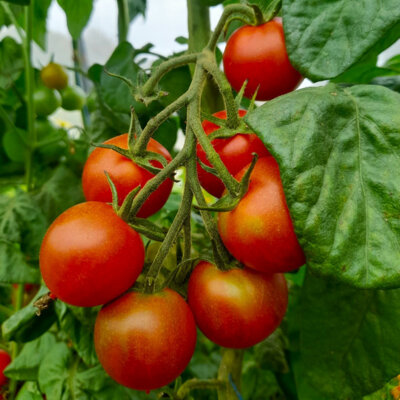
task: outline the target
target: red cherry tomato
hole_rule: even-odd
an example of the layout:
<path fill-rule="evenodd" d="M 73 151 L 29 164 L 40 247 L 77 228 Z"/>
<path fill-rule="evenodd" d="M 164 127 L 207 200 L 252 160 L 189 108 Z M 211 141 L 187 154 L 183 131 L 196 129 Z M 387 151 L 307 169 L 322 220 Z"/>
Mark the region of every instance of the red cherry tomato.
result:
<path fill-rule="evenodd" d="M 11 360 L 11 358 L 9 354 L 5 351 L 1 349 L 0 350 L 0 387 L 4 385 L 7 381 L 7 377 L 5 376 L 3 372 L 6 367 L 10 364 Z"/>
<path fill-rule="evenodd" d="M 248 267 L 264 272 L 270 273 L 291 271 L 298 268 L 305 263 L 304 254 L 297 240 L 285 198 L 283 188 L 280 177 L 278 164 L 273 157 L 266 157 L 257 161 L 255 168 L 252 172 L 248 191 L 235 209 L 229 212 L 219 213 L 218 227 L 220 235 L 225 245 L 234 257 Z M 247 168 L 246 166 L 235 178 L 239 179 L 242 177 Z"/>
<path fill-rule="evenodd" d="M 99 313 L 95 324 L 94 337 L 95 349 L 101 364 L 109 375 L 119 383 L 132 389 L 149 391 L 167 385 L 180 375 L 186 367 L 194 352 L 196 341 L 196 328 L 192 312 L 187 304 L 180 295 L 169 289 L 165 289 L 159 293 L 149 294 L 130 292 L 104 307 Z"/>
<path fill-rule="evenodd" d="M 251 98 L 259 86 L 256 98 L 258 100 L 269 100 L 294 90 L 302 80 L 301 74 L 294 69 L 289 60 L 286 49 L 284 33 L 280 17 L 259 26 L 244 26 L 235 31 L 228 40 L 223 57 L 224 71 L 227 78 L 232 87 L 238 92 L 246 80 L 248 81 L 244 93 L 245 97 Z"/>
<path fill-rule="evenodd" d="M 252 161 L 252 153 L 257 153 L 259 157 L 269 156 L 270 153 L 260 139 L 254 134 L 238 134 L 233 137 L 228 139 L 214 139 L 211 143 L 230 173 L 234 175 Z M 202 187 L 215 197 L 221 197 L 225 187 L 220 179 L 214 175 L 204 170 L 198 162 L 197 167 L 198 176 Z M 217 130 L 219 126 L 209 121 L 205 120 L 202 124 L 204 131 L 208 135 Z M 202 147 L 198 143 L 197 148 L 197 156 L 205 165 L 212 166 L 208 159 Z M 216 118 L 227 119 L 227 114 L 225 110 L 213 114 Z M 238 115 L 242 117 L 246 114 L 246 110 L 239 110 Z"/>
<path fill-rule="evenodd" d="M 52 295 L 69 304 L 88 307 L 104 304 L 117 297 L 131 287 L 141 272 L 144 262 L 144 248 L 142 240 L 138 233 L 116 215 L 111 206 L 100 202 L 88 202 L 76 205 L 64 212 L 52 223 L 43 240 L 40 252 L 40 267 L 43 278 Z"/>
<path fill-rule="evenodd" d="M 85 164 L 82 177 L 83 192 L 87 201 L 93 201 L 112 202 L 112 196 L 111 191 L 104 171 L 108 172 L 117 189 L 119 204 L 121 204 L 129 192 L 139 185 L 143 187 L 154 175 L 148 171 L 136 165 L 135 163 L 111 149 L 97 148 L 90 154 Z M 172 190 L 173 182 L 171 179 L 167 179 L 152 193 L 140 209 L 136 216 L 144 218 L 154 214 L 165 204 Z M 159 143 L 155 140 L 151 139 L 146 150 L 160 154 L 165 157 L 168 162 L 172 160 L 168 151 Z M 105 142 L 107 144 L 112 144 L 125 149 L 128 149 L 128 134 L 124 134 L 113 138 Z M 153 165 L 156 167 L 162 167 L 159 162 L 154 161 Z"/>
<path fill-rule="evenodd" d="M 237 268 L 226 271 L 221 271 L 213 264 L 203 261 L 198 264 L 190 277 L 188 289 L 188 301 L 195 317 L 196 322 L 202 332 L 211 340 L 221 346 L 232 348 L 244 348 L 252 346 L 268 337 L 280 324 L 286 311 L 288 300 L 288 293 L 285 277 L 281 274 L 265 274 L 249 269 L 242 270 Z"/>

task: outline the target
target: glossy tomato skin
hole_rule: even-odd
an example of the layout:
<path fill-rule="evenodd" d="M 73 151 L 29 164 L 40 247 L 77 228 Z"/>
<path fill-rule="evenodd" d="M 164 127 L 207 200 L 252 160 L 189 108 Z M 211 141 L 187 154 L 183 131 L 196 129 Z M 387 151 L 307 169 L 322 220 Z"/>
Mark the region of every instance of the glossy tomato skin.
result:
<path fill-rule="evenodd" d="M 144 262 L 144 248 L 141 236 L 116 215 L 111 206 L 100 202 L 86 202 L 74 206 L 63 213 L 51 224 L 42 242 L 40 253 L 40 267 L 43 278 L 51 293 L 64 302 L 77 306 L 89 307 L 107 303 L 121 294 L 131 287 L 141 272 Z"/>
<path fill-rule="evenodd" d="M 297 269 L 305 263 L 305 256 L 297 240 L 285 198 L 278 165 L 273 157 L 266 157 L 258 160 L 252 172 L 248 191 L 233 211 L 219 213 L 218 221 L 218 230 L 225 245 L 234 257 L 248 267 L 267 273 L 286 272 Z M 235 178 L 239 179 L 242 177 L 247 168 L 246 166 Z"/>
<path fill-rule="evenodd" d="M 288 300 L 288 294 L 286 282 L 283 274 L 265 274 L 247 268 L 243 269 L 234 268 L 228 271 L 221 271 L 214 265 L 208 262 L 202 261 L 195 268 L 189 280 L 188 293 L 188 301 L 195 317 L 196 322 L 201 331 L 212 341 L 223 347 L 234 348 L 245 348 L 255 345 L 270 335 L 280 324 L 286 311 Z"/>
<path fill-rule="evenodd" d="M 240 90 L 244 82 L 248 80 L 244 93 L 245 97 L 251 98 L 259 86 L 256 100 L 269 100 L 293 90 L 298 86 L 302 79 L 300 73 L 294 69 L 289 60 L 286 49 L 284 34 L 282 23 L 280 18 L 276 18 L 266 23 L 258 26 L 244 26 L 235 31 L 228 40 L 223 56 L 224 72 L 230 84 L 236 91 Z"/>
<path fill-rule="evenodd" d="M 189 362 L 193 354 L 196 342 L 196 327 L 192 312 L 183 298 L 175 292 L 167 288 L 160 292 L 153 294 L 129 292 L 106 306 L 98 314 L 95 325 L 94 336 L 95 349 L 101 364 L 107 373 L 119 383 L 132 389 L 149 391 L 164 386 L 171 382 L 181 374 Z"/>
<path fill-rule="evenodd" d="M 252 153 L 257 153 L 259 157 L 270 156 L 269 152 L 258 136 L 255 134 L 238 134 L 233 137 L 228 139 L 214 139 L 211 143 L 232 176 L 237 174 L 240 170 L 252 161 Z M 197 167 L 198 176 L 202 187 L 215 197 L 221 197 L 225 188 L 222 182 L 219 178 L 203 169 L 198 162 Z M 217 130 L 219 126 L 209 121 L 205 120 L 202 124 L 204 131 L 208 135 Z M 212 166 L 200 144 L 197 144 L 197 156 L 205 165 Z M 227 119 L 227 112 L 224 110 L 213 114 L 216 118 Z M 241 118 L 246 114 L 246 110 L 239 110 L 238 114 Z"/>
<path fill-rule="evenodd" d="M 11 358 L 9 354 L 4 350 L 0 349 L 0 387 L 4 385 L 7 381 L 7 377 L 5 376 L 3 372 L 6 367 L 10 364 L 11 360 Z"/>
<path fill-rule="evenodd" d="M 132 161 L 111 149 L 95 148 L 89 156 L 85 164 L 82 177 L 83 192 L 87 201 L 91 201 L 112 202 L 112 196 L 111 191 L 104 171 L 108 172 L 117 189 L 120 206 L 129 192 L 139 185 L 143 187 L 154 175 L 148 171 L 138 166 Z M 167 179 L 152 193 L 142 206 L 137 214 L 138 217 L 145 218 L 157 212 L 165 204 L 172 190 L 173 182 L 171 179 Z M 165 157 L 168 162 L 172 161 L 169 153 L 163 146 L 151 138 L 147 150 L 158 153 Z M 113 138 L 105 142 L 107 144 L 112 144 L 125 149 L 128 149 L 128 134 L 124 134 Z M 161 167 L 160 162 L 154 162 L 154 166 Z"/>

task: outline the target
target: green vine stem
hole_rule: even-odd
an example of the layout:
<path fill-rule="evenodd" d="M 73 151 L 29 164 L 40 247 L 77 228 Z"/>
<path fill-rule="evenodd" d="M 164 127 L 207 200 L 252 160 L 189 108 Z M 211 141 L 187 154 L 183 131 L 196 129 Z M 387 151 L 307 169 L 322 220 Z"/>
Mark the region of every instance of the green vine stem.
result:
<path fill-rule="evenodd" d="M 26 34 L 23 43 L 23 52 L 25 71 L 26 98 L 27 102 L 27 117 L 28 137 L 29 147 L 27 153 L 25 165 L 26 177 L 26 183 L 28 191 L 33 190 L 32 173 L 32 166 L 33 152 L 37 142 L 36 133 L 34 127 L 34 113 L 35 113 L 33 100 L 34 82 L 34 72 L 31 63 L 31 45 L 33 33 L 33 6 L 34 0 L 32 0 L 30 5 L 25 7 L 25 32 Z"/>
<path fill-rule="evenodd" d="M 151 118 L 148 122 L 140 135 L 137 139 L 133 149 L 133 156 L 138 155 L 144 154 L 146 150 L 148 142 L 153 134 L 162 123 L 167 120 L 170 115 L 187 105 L 190 99 L 189 92 L 186 92 L 173 102 L 170 104 L 154 117 Z"/>
<path fill-rule="evenodd" d="M 176 215 L 171 225 L 165 238 L 157 252 L 157 253 L 148 271 L 146 279 L 146 286 L 145 291 L 150 293 L 154 291 L 155 287 L 155 281 L 160 270 L 163 262 L 176 239 L 187 217 L 190 212 L 193 196 L 190 188 L 188 182 L 186 182 L 180 206 Z"/>
<path fill-rule="evenodd" d="M 229 172 L 217 153 L 203 129 L 200 119 L 200 104 L 199 99 L 194 99 L 188 106 L 188 123 L 191 129 L 193 129 L 198 141 L 205 152 L 209 161 L 218 172 L 220 177 L 230 194 L 234 196 L 238 194 L 240 190 L 240 186 L 239 182 L 235 180 Z M 204 69 L 200 72 L 204 75 Z M 234 112 L 237 113 L 236 107 Z"/>
<path fill-rule="evenodd" d="M 198 53 L 191 54 L 187 54 L 162 62 L 153 72 L 151 76 L 141 88 L 141 95 L 145 97 L 151 95 L 154 91 L 157 85 L 164 75 L 170 71 L 174 69 L 197 61 Z"/>
<path fill-rule="evenodd" d="M 72 39 L 73 54 L 74 72 L 75 81 L 76 85 L 84 89 L 85 89 L 84 84 L 81 77 L 82 66 L 81 65 L 81 52 L 79 40 L 75 39 Z M 88 109 L 85 103 L 81 111 L 82 119 L 85 129 L 87 129 L 90 123 L 90 117 Z"/>
<path fill-rule="evenodd" d="M 211 239 L 213 246 L 214 259 L 219 269 L 226 269 L 227 265 L 230 261 L 230 256 L 220 238 L 215 221 L 211 212 L 204 210 L 200 210 L 200 213 L 204 222 L 207 232 Z M 199 205 L 205 207 L 207 204 L 198 180 L 196 164 L 195 160 L 188 160 L 188 171 L 187 178 L 190 183 L 195 199 Z"/>
<path fill-rule="evenodd" d="M 239 119 L 236 111 L 237 111 L 235 100 L 232 93 L 231 87 L 225 76 L 218 67 L 215 61 L 214 54 L 210 50 L 206 49 L 202 52 L 202 56 L 199 61 L 204 69 L 211 75 L 216 83 L 221 94 L 223 98 L 227 112 L 227 124 L 228 128 L 236 129 L 239 125 Z"/>
<path fill-rule="evenodd" d="M 248 18 L 249 20 L 249 24 L 255 25 L 257 22 L 254 11 L 254 9 L 244 4 L 232 4 L 225 7 L 223 12 L 217 25 L 206 47 L 213 52 L 215 51 L 219 38 L 224 30 L 226 24 L 231 18 L 237 14 L 241 18 L 239 19 Z"/>
<path fill-rule="evenodd" d="M 230 377 L 236 386 L 240 391 L 240 383 L 242 367 L 243 362 L 244 350 L 241 350 L 224 348 L 222 358 L 219 369 L 218 374 L 218 379 L 223 382 L 226 382 L 226 384 L 218 388 L 218 400 L 237 400 L 238 398 L 230 382 Z"/>
<path fill-rule="evenodd" d="M 205 380 L 195 378 L 189 380 L 182 384 L 176 393 L 175 400 L 184 400 L 189 394 L 192 390 L 197 389 L 219 389 L 224 386 L 224 382 L 217 379 L 203 379 Z"/>
<path fill-rule="evenodd" d="M 129 29 L 130 22 L 129 13 L 128 1 L 126 0 L 117 0 L 118 12 L 118 37 L 119 43 L 120 43 L 127 40 Z"/>
<path fill-rule="evenodd" d="M 198 0 L 187 0 L 188 20 L 188 52 L 190 53 L 203 51 L 211 36 L 210 23 L 210 16 L 209 7 L 203 4 Z M 223 106 L 223 102 L 213 81 L 207 77 L 207 81 L 205 85 L 202 97 L 202 106 L 208 113 L 212 113 L 221 110 Z M 192 77 L 194 73 L 194 67 L 191 67 Z"/>
<path fill-rule="evenodd" d="M 182 257 L 183 263 L 191 258 L 192 238 L 191 233 L 191 217 L 190 212 L 189 214 L 186 218 L 183 225 L 183 235 L 184 239 L 183 244 L 183 253 Z"/>

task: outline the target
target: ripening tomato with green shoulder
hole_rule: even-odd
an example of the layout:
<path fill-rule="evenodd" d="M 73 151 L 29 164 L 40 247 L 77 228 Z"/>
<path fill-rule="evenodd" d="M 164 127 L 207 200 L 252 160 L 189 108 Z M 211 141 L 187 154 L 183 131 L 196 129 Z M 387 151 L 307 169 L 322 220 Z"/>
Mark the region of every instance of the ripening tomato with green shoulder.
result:
<path fill-rule="evenodd" d="M 11 358 L 10 356 L 5 350 L 1 349 L 0 350 L 0 387 L 6 384 L 7 380 L 8 380 L 3 371 L 11 362 Z"/>
<path fill-rule="evenodd" d="M 102 308 L 98 315 L 95 323 L 94 336 L 95 349 L 100 362 L 107 373 L 117 382 L 132 389 L 148 391 L 167 385 L 175 379 L 184 371 L 194 352 L 197 332 L 193 314 L 184 299 L 176 292 L 167 288 L 162 291 L 150 294 L 135 292 L 129 292 Z"/>
<path fill-rule="evenodd" d="M 83 170 L 82 179 L 83 192 L 87 201 L 91 201 L 112 202 L 112 196 L 111 189 L 104 172 L 107 171 L 117 190 L 119 203 L 121 205 L 126 196 L 136 187 L 139 185 L 143 188 L 147 181 L 154 177 L 154 174 L 139 166 L 126 157 L 112 150 L 98 147 L 89 155 Z M 169 177 L 149 196 L 136 215 L 139 217 L 145 218 L 156 213 L 165 204 L 172 190 L 173 182 Z M 166 148 L 153 139 L 150 139 L 146 150 L 162 155 L 169 162 L 173 159 Z M 124 134 L 106 141 L 105 144 L 111 144 L 124 149 L 128 149 L 128 134 Z M 152 165 L 158 168 L 161 168 L 161 163 L 153 160 Z"/>
<path fill-rule="evenodd" d="M 141 236 L 116 214 L 110 205 L 100 202 L 86 202 L 73 206 L 60 215 L 51 225 L 46 233 L 41 246 L 39 260 L 41 273 L 45 283 L 54 296 L 67 303 L 75 306 L 88 307 L 105 304 L 120 295 L 132 286 L 141 272 L 144 264 L 144 248 Z"/>
<path fill-rule="evenodd" d="M 244 167 L 252 161 L 253 153 L 257 153 L 260 158 L 270 156 L 269 152 L 259 137 L 255 134 L 239 134 L 227 139 L 219 138 L 212 140 L 212 144 L 219 156 L 231 175 L 235 175 Z M 197 163 L 197 171 L 199 180 L 202 187 L 215 197 L 221 197 L 225 188 L 223 183 L 219 178 L 203 169 L 200 163 Z M 211 167 L 212 165 L 208 160 L 205 152 L 199 143 L 196 149 L 198 159 L 206 165 Z M 219 126 L 205 119 L 202 123 L 204 131 L 208 135 L 217 130 Z M 223 110 L 212 115 L 223 120 L 227 118 L 227 112 Z M 246 110 L 238 110 L 239 117 L 246 115 Z"/>
<path fill-rule="evenodd" d="M 231 211 L 218 213 L 218 229 L 225 246 L 234 257 L 248 267 L 267 273 L 287 272 L 297 269 L 305 263 L 305 256 L 298 242 L 286 201 L 277 163 L 273 157 L 266 157 L 258 160 L 251 174 L 248 190 L 235 209 Z M 235 176 L 236 179 L 241 179 L 248 167 L 248 166 Z"/>
<path fill-rule="evenodd" d="M 247 79 L 247 84 L 244 93 L 244 97 L 251 98 L 258 89 L 256 100 L 269 100 L 294 90 L 301 82 L 303 76 L 291 65 L 286 49 L 284 32 L 281 18 L 275 18 L 269 22 L 256 26 L 243 26 L 236 30 L 228 39 L 223 57 L 224 72 L 230 84 L 236 91 L 240 90 Z"/>
<path fill-rule="evenodd" d="M 210 262 L 202 261 L 196 266 L 189 279 L 188 292 L 188 302 L 193 312 L 197 324 L 201 331 L 212 341 L 223 347 L 234 348 L 244 348 L 252 346 L 267 338 L 280 324 L 285 314 L 288 302 L 288 292 L 285 277 L 281 274 L 266 274 L 246 268 L 242 269 L 235 268 L 225 271 L 220 270 Z"/>
<path fill-rule="evenodd" d="M 41 80 L 46 87 L 53 89 L 62 90 L 67 87 L 68 83 L 68 76 L 64 68 L 58 63 L 50 62 L 47 66 L 43 67 L 40 73 Z"/>

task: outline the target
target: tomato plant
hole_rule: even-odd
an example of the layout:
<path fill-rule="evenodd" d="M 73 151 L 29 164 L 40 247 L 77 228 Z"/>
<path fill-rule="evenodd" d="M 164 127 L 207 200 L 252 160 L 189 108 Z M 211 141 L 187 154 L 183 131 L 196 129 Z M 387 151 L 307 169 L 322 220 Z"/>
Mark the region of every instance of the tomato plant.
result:
<path fill-rule="evenodd" d="M 59 64 L 51 62 L 40 70 L 40 75 L 41 79 L 44 85 L 49 88 L 52 89 L 62 90 L 66 88 L 68 84 L 68 76 L 66 72 L 63 67 Z"/>
<path fill-rule="evenodd" d="M 191 275 L 188 288 L 188 301 L 200 329 L 210 340 L 224 347 L 233 348 L 244 348 L 253 346 L 268 337 L 278 326 L 282 320 L 286 310 L 288 298 L 286 282 L 284 276 L 280 274 L 268 275 L 259 273 L 249 269 L 241 269 L 235 268 L 228 271 L 221 271 L 214 265 L 205 261 L 198 263 Z"/>
<path fill-rule="evenodd" d="M 273 20 L 257 26 L 243 26 L 233 33 L 227 42 L 223 57 L 224 70 L 228 80 L 232 86 L 236 91 L 240 90 L 243 84 L 247 81 L 244 93 L 246 97 L 251 98 L 257 91 L 256 100 L 269 100 L 293 90 L 298 86 L 302 78 L 299 72 L 296 71 L 290 62 L 286 49 L 284 33 L 281 19 L 277 18 Z"/>
<path fill-rule="evenodd" d="M 393 400 L 399 394 L 400 248 L 400 179 L 395 172 L 400 169 L 399 16 L 398 0 L 366 1 L 356 10 L 352 1 L 266 0 L 186 0 L 189 30 L 179 33 L 179 47 L 173 55 L 158 43 L 139 44 L 141 35 L 129 35 L 130 23 L 150 5 L 153 14 L 168 8 L 154 32 L 167 28 L 169 15 L 179 30 L 178 6 L 151 0 L 117 0 L 118 29 L 106 43 L 119 42 L 106 56 L 104 44 L 96 50 L 96 64 L 88 40 L 104 2 L 59 0 L 57 13 L 52 12 L 54 1 L 0 0 L 0 270 L 0 348 L 9 354 L 9 365 L 0 370 L 6 380 L 0 389 L 0 398 L 11 400 L 41 399 L 212 400 Z M 47 30 L 48 20 L 64 12 L 69 34 L 58 47 L 53 44 L 60 37 Z M 63 59 L 64 68 L 52 62 L 40 70 L 40 59 Z M 112 29 L 112 5 L 108 5 L 106 26 Z M 51 116 L 59 106 L 62 94 L 64 109 Z"/>
<path fill-rule="evenodd" d="M 90 201 L 92 200 L 96 201 L 111 202 L 112 195 L 108 181 L 104 172 L 108 172 L 112 180 L 116 187 L 120 204 L 121 204 L 130 191 L 140 185 L 142 188 L 154 175 L 150 172 L 139 166 L 124 156 L 109 149 L 97 148 L 90 155 L 85 164 L 82 177 L 82 184 L 86 200 Z M 172 189 L 173 181 L 169 179 L 164 182 L 151 194 L 138 213 L 138 217 L 147 217 L 155 213 L 165 204 Z M 170 161 L 171 157 L 168 151 L 160 144 L 156 140 L 151 140 L 148 145 L 147 150 L 157 153 L 163 156 L 166 160 Z M 118 146 L 124 149 L 128 149 L 128 134 L 124 134 L 111 139 L 104 143 Z M 157 160 L 152 163 L 155 166 L 161 166 Z"/>
<path fill-rule="evenodd" d="M 269 153 L 262 141 L 254 134 L 237 134 L 231 138 L 225 139 L 215 139 L 211 142 L 218 153 L 222 161 L 227 168 L 230 174 L 235 175 L 244 167 L 250 163 L 252 159 L 252 154 L 255 153 L 260 157 L 268 156 Z M 221 197 L 225 187 L 222 181 L 216 176 L 204 170 L 198 162 L 197 170 L 200 183 L 208 192 L 216 197 Z M 201 123 L 206 134 L 209 135 L 217 130 L 220 126 L 206 120 Z M 208 160 L 206 154 L 199 144 L 197 146 L 197 156 L 202 163 L 211 167 L 212 166 Z M 226 119 L 226 111 L 221 111 L 212 115 L 221 119 Z M 242 117 L 246 114 L 246 110 L 239 110 L 239 116 Z"/>
<path fill-rule="evenodd" d="M 56 297 L 72 305 L 88 307 L 104 304 L 126 291 L 135 281 L 142 269 L 144 260 L 144 250 L 142 241 L 139 235 L 115 214 L 111 207 L 103 203 L 97 202 L 85 202 L 77 205 L 69 209 L 62 214 L 52 223 L 43 240 L 40 252 L 40 265 L 42 276 L 47 286 Z M 119 237 L 118 242 L 112 239 Z"/>
<path fill-rule="evenodd" d="M 277 272 L 287 272 L 298 268 L 305 263 L 305 257 L 296 237 L 284 194 L 283 188 L 280 177 L 278 164 L 272 156 L 258 160 L 250 178 L 249 189 L 236 208 L 232 211 L 219 213 L 218 226 L 221 237 L 229 251 L 246 266 L 261 271 L 270 273 Z M 236 177 L 240 179 L 243 175 L 246 168 Z"/>
<path fill-rule="evenodd" d="M 100 311 L 96 320 L 94 335 L 96 351 L 102 365 L 111 377 L 121 384 L 134 389 L 149 391 L 163 386 L 171 382 L 181 374 L 189 362 L 193 354 L 196 342 L 196 327 L 192 313 L 189 307 L 180 295 L 169 289 L 153 294 L 145 294 L 130 292 L 106 306 Z"/>

